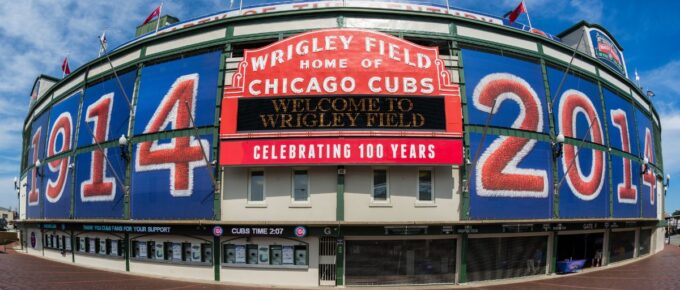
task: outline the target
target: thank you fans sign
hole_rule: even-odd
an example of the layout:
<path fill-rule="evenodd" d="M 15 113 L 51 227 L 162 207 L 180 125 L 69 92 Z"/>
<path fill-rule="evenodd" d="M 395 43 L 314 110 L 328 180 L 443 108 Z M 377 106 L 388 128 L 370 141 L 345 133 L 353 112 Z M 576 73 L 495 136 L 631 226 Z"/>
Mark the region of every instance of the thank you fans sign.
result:
<path fill-rule="evenodd" d="M 329 29 L 300 34 L 259 49 L 245 51 L 244 56 L 232 78 L 231 86 L 225 87 L 222 109 L 220 164 L 225 165 L 289 164 L 334 164 L 346 162 L 369 164 L 407 163 L 412 164 L 459 164 L 462 160 L 462 124 L 459 87 L 451 83 L 451 76 L 438 56 L 438 49 L 422 47 L 390 35 L 371 31 L 351 29 Z"/>

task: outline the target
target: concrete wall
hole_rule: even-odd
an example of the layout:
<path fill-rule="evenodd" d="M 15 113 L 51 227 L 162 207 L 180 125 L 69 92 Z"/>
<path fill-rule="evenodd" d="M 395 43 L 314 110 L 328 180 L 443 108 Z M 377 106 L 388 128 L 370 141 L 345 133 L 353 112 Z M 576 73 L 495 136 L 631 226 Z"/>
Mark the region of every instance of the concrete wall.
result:
<path fill-rule="evenodd" d="M 336 194 L 337 178 L 336 167 L 275 167 L 263 168 L 265 183 L 265 201 L 261 203 L 248 203 L 247 199 L 250 168 L 228 167 L 223 170 L 222 199 L 222 220 L 227 221 L 288 221 L 293 222 L 326 221 L 335 221 L 336 215 Z M 293 170 L 308 170 L 310 201 L 306 203 L 302 202 L 292 202 L 292 186 Z"/>
<path fill-rule="evenodd" d="M 318 237 L 308 237 L 301 240 L 308 244 L 308 253 L 309 267 L 305 269 L 277 268 L 263 268 L 231 266 L 222 265 L 220 277 L 222 282 L 267 285 L 309 287 L 318 286 L 319 252 L 319 241 Z M 225 242 L 234 237 L 222 237 L 222 243 L 243 244 L 274 245 L 299 245 L 304 243 L 295 240 L 276 238 L 252 238 L 247 242 L 243 239 L 234 240 L 229 242 Z"/>
<path fill-rule="evenodd" d="M 362 222 L 451 222 L 459 220 L 460 190 L 460 181 L 459 170 L 448 166 L 430 167 L 434 172 L 434 202 L 418 202 L 417 197 L 418 171 L 421 167 L 410 166 L 406 167 L 386 167 L 388 171 L 388 180 L 389 202 L 372 202 L 371 195 L 374 167 L 362 166 L 347 167 L 345 182 L 345 221 Z"/>

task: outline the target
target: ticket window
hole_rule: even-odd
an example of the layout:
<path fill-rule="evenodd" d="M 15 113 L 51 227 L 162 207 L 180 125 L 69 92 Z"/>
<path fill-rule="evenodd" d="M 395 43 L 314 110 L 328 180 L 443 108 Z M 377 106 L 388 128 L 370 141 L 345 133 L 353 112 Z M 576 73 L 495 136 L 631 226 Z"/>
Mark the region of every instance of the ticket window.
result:
<path fill-rule="evenodd" d="M 232 264 L 236 263 L 236 249 L 235 245 L 231 244 L 226 244 L 224 245 L 223 246 L 223 259 L 226 264 Z"/>
<path fill-rule="evenodd" d="M 247 262 L 247 264 L 258 264 L 258 247 L 259 246 L 250 244 L 246 246 Z"/>
<path fill-rule="evenodd" d="M 169 260 L 173 259 L 174 255 L 174 252 L 173 243 L 169 242 L 164 242 L 163 245 L 164 248 L 163 253 L 163 259 L 165 260 Z"/>
<path fill-rule="evenodd" d="M 193 261 L 192 256 L 192 247 L 191 243 L 183 243 L 181 244 L 182 252 L 182 260 L 185 261 Z"/>
<path fill-rule="evenodd" d="M 212 253 L 212 245 L 209 243 L 203 243 L 202 245 L 201 243 L 202 257 L 201 261 L 207 263 L 212 263 L 212 258 L 213 260 Z"/>
<path fill-rule="evenodd" d="M 107 254 L 107 250 L 108 244 L 107 246 L 108 239 L 99 239 L 99 242 L 98 253 L 102 255 L 106 255 Z"/>
<path fill-rule="evenodd" d="M 197 244 L 191 244 L 191 261 L 194 262 L 203 262 L 201 245 Z"/>
<path fill-rule="evenodd" d="M 172 243 L 172 254 L 171 259 L 174 261 L 183 261 L 183 248 L 181 243 Z"/>
<path fill-rule="evenodd" d="M 294 250 L 295 260 L 295 265 L 307 265 L 307 247 L 305 246 L 295 246 Z"/>
<path fill-rule="evenodd" d="M 154 256 L 156 260 L 165 260 L 165 244 L 160 242 L 156 242 L 155 245 Z"/>
<path fill-rule="evenodd" d="M 147 251 L 147 258 L 149 259 L 153 259 L 155 256 L 155 249 L 156 243 L 153 241 L 148 241 L 147 244 L 146 253 Z"/>
<path fill-rule="evenodd" d="M 270 248 L 271 253 L 270 254 L 270 260 L 272 265 L 281 265 L 282 263 L 282 246 L 278 245 L 272 245 Z"/>
<path fill-rule="evenodd" d="M 120 245 L 121 243 L 117 240 L 109 240 L 109 252 L 111 256 L 120 256 L 121 252 Z"/>

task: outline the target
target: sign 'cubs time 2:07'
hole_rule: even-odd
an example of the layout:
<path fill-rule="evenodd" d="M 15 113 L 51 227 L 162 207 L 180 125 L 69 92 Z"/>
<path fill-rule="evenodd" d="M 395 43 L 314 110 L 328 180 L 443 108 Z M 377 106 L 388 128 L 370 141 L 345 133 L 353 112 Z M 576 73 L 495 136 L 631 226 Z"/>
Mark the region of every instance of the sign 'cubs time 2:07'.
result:
<path fill-rule="evenodd" d="M 462 160 L 462 120 L 458 86 L 451 83 L 451 76 L 438 56 L 438 49 L 422 47 L 396 37 L 372 31 L 349 29 L 329 29 L 305 33 L 288 38 L 263 48 L 245 51 L 244 57 L 231 77 L 231 85 L 225 87 L 222 105 L 221 144 L 220 164 L 225 165 L 290 164 L 334 164 L 348 162 L 363 164 L 385 164 L 398 163 L 421 164 L 460 164 Z M 269 138 L 275 138 L 283 138 L 273 143 Z"/>

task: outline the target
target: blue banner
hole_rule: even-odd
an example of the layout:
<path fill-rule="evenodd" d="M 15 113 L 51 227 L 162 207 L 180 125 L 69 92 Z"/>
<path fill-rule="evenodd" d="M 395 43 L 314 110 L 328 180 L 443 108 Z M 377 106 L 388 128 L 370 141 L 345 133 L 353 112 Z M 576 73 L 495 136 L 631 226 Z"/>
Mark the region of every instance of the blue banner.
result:
<path fill-rule="evenodd" d="M 564 144 L 558 166 L 558 177 L 561 182 L 559 190 L 560 217 L 604 217 L 608 216 L 609 189 L 607 179 L 607 152 L 583 147 L 577 148 L 572 145 Z M 557 134 L 561 134 L 579 144 L 583 140 L 597 144 L 606 145 L 603 108 L 598 86 L 591 81 L 577 76 L 572 73 L 568 74 L 563 83 L 564 71 L 548 66 L 547 73 L 553 99 L 553 113 Z M 556 89 L 562 84 L 559 93 Z"/>
<path fill-rule="evenodd" d="M 73 174 L 71 169 L 72 157 L 68 156 L 47 163 L 44 168 L 45 178 L 45 191 L 44 218 L 70 218 L 71 198 L 72 192 Z M 64 153 L 70 154 L 72 150 L 75 146 L 74 139 L 79 106 L 82 93 L 78 92 L 52 106 L 50 113 L 49 131 L 47 131 L 46 154 L 47 158 Z"/>
<path fill-rule="evenodd" d="M 220 52 L 211 52 L 203 54 L 143 67 L 136 110 L 134 129 L 135 135 L 181 129 L 214 125 L 220 56 Z M 191 124 L 192 118 L 195 124 Z"/>
<path fill-rule="evenodd" d="M 637 133 L 637 128 L 635 120 L 633 105 L 631 100 L 627 100 L 606 88 L 602 89 L 605 102 L 609 137 L 609 143 L 611 147 L 631 154 L 635 156 L 639 156 Z"/>
<path fill-rule="evenodd" d="M 122 90 L 116 79 L 109 79 L 86 88 L 84 94 L 82 111 L 78 136 L 78 147 L 95 144 L 95 136 L 99 143 L 116 140 L 122 135 L 127 135 L 130 112 L 130 106 L 125 96 L 132 98 L 136 75 L 136 71 L 131 71 L 118 76 L 126 94 L 124 95 Z"/>
<path fill-rule="evenodd" d="M 609 185 L 607 173 L 607 154 L 603 151 L 582 147 L 577 147 L 566 144 L 563 147 L 563 152 L 562 157 L 558 159 L 558 171 L 559 197 L 559 218 L 582 218 L 605 217 L 609 217 Z"/>
<path fill-rule="evenodd" d="M 45 147 L 47 135 L 49 111 L 46 110 L 40 115 L 35 118 L 31 125 L 31 134 L 29 137 L 29 148 L 28 153 L 29 165 L 34 167 L 32 169 L 28 171 L 27 192 L 26 196 L 27 198 L 26 208 L 27 218 L 43 218 L 42 205 L 44 202 L 44 190 L 45 186 L 44 173 L 46 167 L 45 160 Z M 38 169 L 34 166 L 39 159 L 41 165 Z"/>
<path fill-rule="evenodd" d="M 657 179 L 656 174 L 650 165 L 655 165 L 657 161 L 656 158 L 654 131 L 651 119 L 645 114 L 637 108 L 635 117 L 637 122 L 637 135 L 639 143 L 640 155 L 643 160 L 646 159 L 649 164 L 646 171 L 641 173 L 640 188 L 642 212 L 644 217 L 656 217 L 656 207 Z"/>
<path fill-rule="evenodd" d="M 136 219 L 213 219 L 214 190 L 209 171 L 211 167 L 206 164 L 205 159 L 212 160 L 211 148 L 213 135 L 202 135 L 199 140 L 191 136 L 185 136 L 151 141 L 135 144 L 133 163 L 131 203 L 131 218 Z"/>
<path fill-rule="evenodd" d="M 465 74 L 468 117 L 467 124 L 480 125 L 485 126 L 493 109 L 493 115 L 488 122 L 489 126 L 520 129 L 535 132 L 548 132 L 547 109 L 544 84 L 541 67 L 538 63 L 463 48 L 462 56 L 465 64 Z"/>
<path fill-rule="evenodd" d="M 552 175 L 551 148 L 550 143 L 517 137 L 501 136 L 488 134 L 484 136 L 479 133 L 470 133 L 470 150 L 473 157 L 480 156 L 473 165 L 470 177 L 470 219 L 536 219 L 552 217 Z"/>
<path fill-rule="evenodd" d="M 635 161 L 612 154 L 611 156 L 612 168 L 611 173 L 613 197 L 613 217 L 618 218 L 623 218 L 640 217 L 640 201 L 641 187 L 640 189 L 641 164 Z"/>
<path fill-rule="evenodd" d="M 93 151 L 76 155 L 76 177 L 74 215 L 75 218 L 123 218 L 124 194 L 125 162 L 122 156 L 120 147 L 116 146 L 100 150 L 97 146 Z"/>

